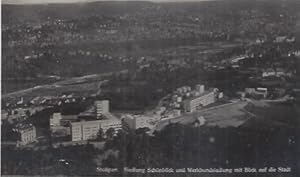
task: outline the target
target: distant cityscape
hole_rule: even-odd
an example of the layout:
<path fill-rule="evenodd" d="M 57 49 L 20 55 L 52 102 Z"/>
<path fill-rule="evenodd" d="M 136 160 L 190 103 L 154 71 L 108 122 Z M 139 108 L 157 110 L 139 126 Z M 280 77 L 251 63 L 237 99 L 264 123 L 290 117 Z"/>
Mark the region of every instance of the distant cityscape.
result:
<path fill-rule="evenodd" d="M 188 173 L 188 168 L 219 169 L 235 169 L 248 167 L 257 170 L 265 168 L 270 171 L 275 168 L 274 176 L 282 175 L 283 168 L 289 169 L 286 176 L 297 176 L 298 163 L 297 150 L 299 142 L 300 79 L 299 75 L 300 61 L 299 29 L 300 21 L 300 3 L 292 1 L 223 1 L 184 2 L 155 2 L 133 1 L 44 4 L 16 5 L 2 3 L 2 83 L 1 116 L 1 173 L 5 175 L 23 175 L 108 176 L 112 174 L 122 176 L 130 175 L 135 170 L 163 168 L 169 173 L 168 169 L 179 169 Z M 133 173 L 138 176 L 147 171 Z M 217 174 L 205 172 L 208 176 Z"/>

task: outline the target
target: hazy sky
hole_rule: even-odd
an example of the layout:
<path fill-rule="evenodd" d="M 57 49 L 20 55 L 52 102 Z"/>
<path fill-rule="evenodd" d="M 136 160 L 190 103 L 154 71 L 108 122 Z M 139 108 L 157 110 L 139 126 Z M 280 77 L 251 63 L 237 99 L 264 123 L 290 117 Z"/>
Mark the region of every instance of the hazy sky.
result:
<path fill-rule="evenodd" d="M 64 3 L 81 2 L 85 2 L 102 1 L 111 1 L 109 0 L 2 0 L 2 3 L 5 4 L 36 4 L 47 3 Z M 159 2 L 164 1 L 208 1 L 210 0 L 145 0 L 147 1 L 155 1 Z M 125 0 L 116 0 L 119 1 L 127 1 Z"/>

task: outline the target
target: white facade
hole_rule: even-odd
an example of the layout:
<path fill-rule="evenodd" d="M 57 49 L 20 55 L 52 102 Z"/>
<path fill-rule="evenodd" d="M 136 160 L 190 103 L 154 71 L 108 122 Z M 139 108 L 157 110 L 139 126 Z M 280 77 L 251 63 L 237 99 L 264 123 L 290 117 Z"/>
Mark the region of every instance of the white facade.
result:
<path fill-rule="evenodd" d="M 218 95 L 218 98 L 221 99 L 224 97 L 223 91 L 222 93 L 221 91 Z"/>
<path fill-rule="evenodd" d="M 199 94 L 203 94 L 205 91 L 205 86 L 203 85 L 197 84 L 195 87 L 195 89 L 198 93 L 199 91 Z"/>
<path fill-rule="evenodd" d="M 32 143 L 36 141 L 36 129 L 33 125 L 29 124 L 30 125 L 21 125 L 14 129 L 14 131 L 18 133 L 19 134 L 19 138 L 17 142 L 18 145 L 26 145 L 30 143 Z"/>
<path fill-rule="evenodd" d="M 107 100 L 102 100 L 100 101 L 95 101 L 95 105 L 97 117 L 99 117 L 104 114 L 109 113 L 109 101 Z"/>
<path fill-rule="evenodd" d="M 71 131 L 72 141 L 79 141 L 83 139 L 82 134 L 83 134 L 82 129 L 82 125 L 78 122 L 76 123 L 71 123 Z"/>
<path fill-rule="evenodd" d="M 253 95 L 251 94 L 257 95 L 261 95 L 265 98 L 266 98 L 268 93 L 268 89 L 266 88 L 255 88 L 257 89 L 253 88 L 245 88 L 245 93 L 248 94 Z"/>
<path fill-rule="evenodd" d="M 149 128 L 151 129 L 160 118 L 160 116 L 154 115 L 150 116 L 138 115 L 126 115 L 123 119 L 124 125 L 131 129 L 135 129 L 134 130 L 141 128 Z"/>
<path fill-rule="evenodd" d="M 21 134 L 21 144 L 28 144 L 36 141 L 36 131 L 35 127 L 30 128 L 32 129 L 22 131 Z"/>
<path fill-rule="evenodd" d="M 196 111 L 198 107 L 206 106 L 210 104 L 215 102 L 216 101 L 215 96 L 215 92 L 211 91 L 212 92 L 209 92 L 200 96 L 191 98 L 184 101 L 184 110 L 187 112 L 191 112 Z"/>
<path fill-rule="evenodd" d="M 116 131 L 120 130 L 122 127 L 121 121 L 118 119 L 106 119 L 104 120 L 96 120 L 90 121 L 72 122 L 71 125 L 71 131 L 72 141 L 76 141 L 92 139 L 96 138 L 98 133 L 100 129 L 102 129 L 104 133 L 109 129 L 112 128 Z"/>
<path fill-rule="evenodd" d="M 116 132 L 120 130 L 121 128 L 122 130 L 122 125 L 121 120 L 120 120 L 116 118 L 114 119 L 110 119 L 100 120 L 100 126 L 103 131 L 106 132 L 108 129 L 113 128 Z"/>
<path fill-rule="evenodd" d="M 72 141 L 76 141 L 85 140 L 96 138 L 97 135 L 100 129 L 100 125 L 99 120 L 95 120 L 97 121 L 89 121 L 75 122 L 71 123 L 71 129 Z"/>
<path fill-rule="evenodd" d="M 53 113 L 52 117 L 50 119 L 50 127 L 53 126 L 60 126 L 60 122 L 62 118 L 62 117 L 61 113 Z"/>
<path fill-rule="evenodd" d="M 97 122 L 91 121 L 89 121 L 82 124 L 82 140 L 85 140 L 92 139 L 96 138 L 98 133 L 100 129 L 100 124 Z"/>

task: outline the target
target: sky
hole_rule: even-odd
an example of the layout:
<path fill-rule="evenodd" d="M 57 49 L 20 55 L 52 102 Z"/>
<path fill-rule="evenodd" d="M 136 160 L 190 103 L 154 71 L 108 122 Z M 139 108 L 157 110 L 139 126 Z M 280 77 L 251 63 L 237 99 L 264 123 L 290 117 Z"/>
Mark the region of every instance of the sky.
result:
<path fill-rule="evenodd" d="M 1 0 L 3 4 L 34 4 L 51 3 L 68 3 L 81 2 L 85 2 L 102 1 L 111 1 L 109 0 Z M 211 1 L 209 0 L 148 0 L 151 1 L 159 2 L 164 1 Z M 127 1 L 125 0 L 116 0 L 119 1 Z M 144 1 L 146 0 L 142 0 Z"/>

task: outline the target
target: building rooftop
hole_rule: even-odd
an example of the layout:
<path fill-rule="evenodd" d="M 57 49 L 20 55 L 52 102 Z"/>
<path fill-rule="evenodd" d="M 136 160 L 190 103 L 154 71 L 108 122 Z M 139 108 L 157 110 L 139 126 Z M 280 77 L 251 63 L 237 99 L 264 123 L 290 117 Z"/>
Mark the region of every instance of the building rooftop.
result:
<path fill-rule="evenodd" d="M 77 120 L 78 118 L 78 116 L 76 115 L 62 115 L 62 120 Z"/>
<path fill-rule="evenodd" d="M 17 132 L 29 130 L 31 130 L 35 127 L 31 124 L 26 124 L 20 123 L 16 125 L 15 128 L 15 129 Z"/>
<path fill-rule="evenodd" d="M 202 93 L 196 96 L 191 96 L 184 100 L 185 101 L 190 101 L 203 96 L 208 94 L 214 91 L 214 88 L 209 88 L 211 89 L 206 90 Z"/>
<path fill-rule="evenodd" d="M 84 123 L 85 124 L 96 124 L 100 122 L 102 120 L 91 120 L 87 121 L 83 120 L 79 121 L 79 120 L 75 122 L 71 122 L 72 125 L 79 125 Z"/>
<path fill-rule="evenodd" d="M 91 117 L 84 117 L 86 118 L 80 117 L 81 118 L 71 119 L 74 120 L 72 123 L 89 122 L 98 122 L 113 121 L 120 121 L 120 119 L 114 115 L 110 113 L 105 113 L 105 115 L 104 113 L 100 119 L 95 116 Z M 73 116 L 72 114 L 71 116 Z"/>

